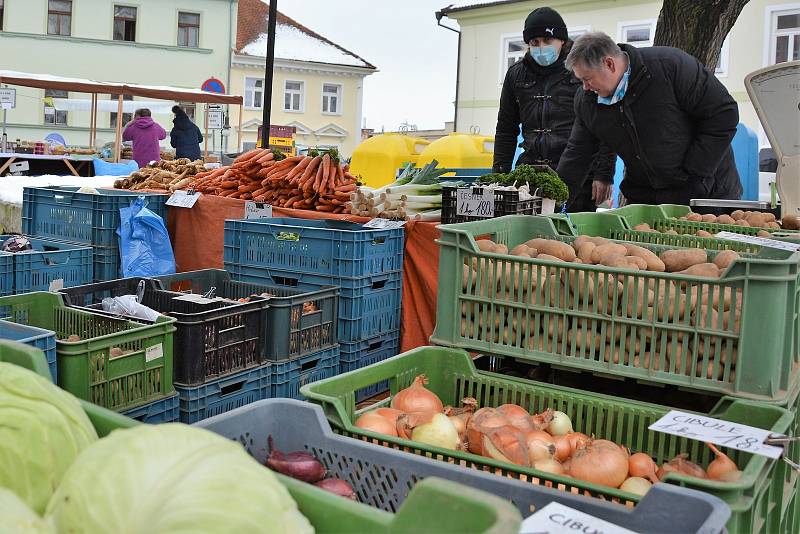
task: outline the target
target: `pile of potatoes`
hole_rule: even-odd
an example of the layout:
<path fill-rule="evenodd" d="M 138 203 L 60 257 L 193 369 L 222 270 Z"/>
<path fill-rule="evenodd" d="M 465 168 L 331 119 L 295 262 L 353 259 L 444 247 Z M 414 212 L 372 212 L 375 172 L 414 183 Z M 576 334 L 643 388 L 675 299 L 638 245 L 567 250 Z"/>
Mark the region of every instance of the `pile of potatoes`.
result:
<path fill-rule="evenodd" d="M 718 216 L 711 214 L 688 213 L 686 216 L 675 218 L 676 220 L 731 225 L 756 228 L 761 228 L 757 235 L 761 237 L 772 237 L 771 232 L 783 229 L 788 230 L 800 230 L 800 219 L 797 215 L 787 214 L 779 222 L 772 213 L 736 210 L 729 215 L 725 214 Z M 659 231 L 652 228 L 646 223 L 641 223 L 632 228 L 637 231 Z M 713 234 L 705 230 L 700 230 L 685 235 L 696 235 L 700 237 L 713 237 Z M 676 235 L 680 233 L 673 229 L 669 229 L 663 233 Z"/>
<path fill-rule="evenodd" d="M 629 273 L 597 273 L 561 266 L 527 265 L 499 258 L 473 257 L 465 260 L 461 294 L 490 298 L 492 304 L 461 299 L 461 337 L 574 357 L 592 359 L 721 380 L 727 361 L 734 365 L 741 312 L 741 290 L 698 282 L 672 281 L 642 276 L 643 271 L 679 273 L 715 279 L 740 255 L 733 251 L 721 251 L 711 262 L 703 249 L 667 250 L 658 255 L 645 248 L 629 243 L 618 243 L 599 237 L 579 236 L 571 245 L 557 240 L 534 238 L 509 250 L 505 245 L 482 239 L 476 243 L 481 251 L 567 263 L 601 265 L 629 269 Z M 603 319 L 590 319 L 577 316 L 574 312 L 588 312 Z M 696 329 L 710 330 L 694 336 L 691 331 Z M 707 355 L 709 359 L 704 370 L 701 358 Z M 718 331 L 726 331 L 727 336 L 713 335 Z M 726 379 L 731 381 L 734 374 L 729 372 Z M 627 319 L 645 322 L 637 325 Z M 625 320 L 612 323 L 612 318 Z M 663 359 L 650 354 L 665 355 Z"/>

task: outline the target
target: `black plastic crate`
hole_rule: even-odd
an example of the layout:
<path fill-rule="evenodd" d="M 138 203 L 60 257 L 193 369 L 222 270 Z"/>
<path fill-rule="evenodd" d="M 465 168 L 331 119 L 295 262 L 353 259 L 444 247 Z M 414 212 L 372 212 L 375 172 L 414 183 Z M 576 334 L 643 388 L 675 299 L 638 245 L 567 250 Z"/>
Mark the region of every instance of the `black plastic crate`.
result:
<path fill-rule="evenodd" d="M 297 358 L 336 346 L 338 342 L 337 331 L 338 295 L 339 287 L 331 285 L 324 285 L 316 289 L 305 289 L 237 281 L 232 280 L 228 272 L 217 269 L 206 269 L 156 277 L 166 290 L 206 294 L 211 288 L 223 288 L 224 294 L 233 297 L 267 294 L 268 305 L 265 311 L 263 330 L 264 334 L 265 360 L 280 361 Z"/>
<path fill-rule="evenodd" d="M 215 296 L 233 300 L 189 300 L 195 297 L 184 294 L 165 290 L 159 280 L 139 278 L 127 278 L 61 289 L 68 306 L 100 311 L 103 298 L 135 294 L 142 282 L 141 303 L 161 313 L 176 318 L 173 383 L 190 386 L 198 385 L 258 366 L 265 362 L 264 334 L 267 299 L 253 296 L 246 302 L 236 302 L 235 299 L 249 296 L 250 292 L 240 293 L 240 288 L 233 285 L 216 287 Z"/>
<path fill-rule="evenodd" d="M 533 215 L 541 212 L 542 200 L 539 196 L 528 200 L 520 200 L 518 190 L 494 190 L 494 213 L 493 218 L 509 215 Z M 457 194 L 459 189 L 471 189 L 476 196 L 483 194 L 484 187 L 478 186 L 467 187 L 443 186 L 442 191 L 442 203 L 441 218 L 442 224 L 451 224 L 485 219 L 488 217 L 457 215 Z"/>

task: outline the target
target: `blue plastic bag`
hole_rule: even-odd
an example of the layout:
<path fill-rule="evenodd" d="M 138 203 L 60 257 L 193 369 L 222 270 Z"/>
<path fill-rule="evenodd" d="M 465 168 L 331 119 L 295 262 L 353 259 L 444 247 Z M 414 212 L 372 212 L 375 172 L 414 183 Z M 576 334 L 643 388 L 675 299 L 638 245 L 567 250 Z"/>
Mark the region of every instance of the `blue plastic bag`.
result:
<path fill-rule="evenodd" d="M 135 161 L 131 160 L 124 163 L 111 163 L 98 158 L 93 158 L 93 164 L 96 177 L 97 176 L 126 176 L 139 170 L 139 166 Z"/>
<path fill-rule="evenodd" d="M 138 196 L 129 207 L 120 208 L 121 225 L 117 232 L 119 239 L 123 277 L 140 276 L 154 276 L 175 273 L 176 265 L 167 229 L 162 218 L 145 207 L 145 196 Z"/>

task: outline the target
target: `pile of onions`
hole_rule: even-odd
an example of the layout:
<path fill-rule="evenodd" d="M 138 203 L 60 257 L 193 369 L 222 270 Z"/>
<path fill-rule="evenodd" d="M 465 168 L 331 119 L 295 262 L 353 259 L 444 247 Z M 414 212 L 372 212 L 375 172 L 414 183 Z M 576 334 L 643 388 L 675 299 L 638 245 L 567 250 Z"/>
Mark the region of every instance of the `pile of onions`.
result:
<path fill-rule="evenodd" d="M 589 440 L 575 451 L 571 461 L 569 474 L 574 478 L 588 482 L 605 486 L 617 488 L 628 478 L 628 456 L 618 444 L 604 440 Z"/>
<path fill-rule="evenodd" d="M 426 376 L 423 374 L 416 377 L 411 385 L 397 393 L 392 399 L 391 403 L 391 407 L 404 413 L 439 413 L 443 412 L 444 407 L 438 396 L 424 387 L 429 382 Z"/>

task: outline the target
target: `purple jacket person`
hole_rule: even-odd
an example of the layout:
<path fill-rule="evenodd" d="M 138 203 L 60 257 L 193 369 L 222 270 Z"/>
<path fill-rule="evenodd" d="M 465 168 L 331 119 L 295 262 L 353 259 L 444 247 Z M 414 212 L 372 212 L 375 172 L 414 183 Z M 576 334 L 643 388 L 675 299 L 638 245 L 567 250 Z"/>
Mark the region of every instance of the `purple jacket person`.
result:
<path fill-rule="evenodd" d="M 152 119 L 150 110 L 145 108 L 135 110 L 134 119 L 125 128 L 122 135 L 123 141 L 133 141 L 133 158 L 140 167 L 144 167 L 151 161 L 156 161 L 160 160 L 160 150 L 159 141 L 166 138 L 166 133 L 164 129 Z"/>

